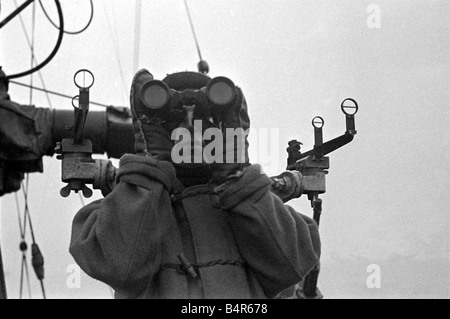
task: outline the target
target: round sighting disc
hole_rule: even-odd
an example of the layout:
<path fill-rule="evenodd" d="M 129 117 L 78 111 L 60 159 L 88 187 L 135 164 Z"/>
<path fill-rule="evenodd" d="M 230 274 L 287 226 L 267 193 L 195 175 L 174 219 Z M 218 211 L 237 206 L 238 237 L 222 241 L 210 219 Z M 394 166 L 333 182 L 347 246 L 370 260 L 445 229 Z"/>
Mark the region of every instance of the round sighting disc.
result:
<path fill-rule="evenodd" d="M 95 80 L 94 76 L 92 72 L 86 69 L 82 69 L 78 71 L 77 71 L 74 76 L 74 82 L 76 86 L 80 89 L 88 89 L 92 87 L 95 81 Z"/>
<path fill-rule="evenodd" d="M 322 117 L 318 116 L 317 116 L 312 120 L 312 124 L 316 129 L 320 129 L 323 128 L 324 124 L 324 119 Z"/>
<path fill-rule="evenodd" d="M 356 114 L 358 112 L 358 108 L 359 108 L 358 104 L 355 100 L 351 98 L 348 98 L 344 100 L 341 105 L 341 110 L 342 110 L 344 114 L 352 116 Z"/>

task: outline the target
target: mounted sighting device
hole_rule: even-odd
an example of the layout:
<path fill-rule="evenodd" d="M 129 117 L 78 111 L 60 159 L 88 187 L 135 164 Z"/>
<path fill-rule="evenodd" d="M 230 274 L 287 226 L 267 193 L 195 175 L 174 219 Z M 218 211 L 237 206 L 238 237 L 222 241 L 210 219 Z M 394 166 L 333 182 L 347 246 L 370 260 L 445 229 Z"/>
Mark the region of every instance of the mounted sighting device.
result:
<path fill-rule="evenodd" d="M 86 184 L 92 184 L 94 189 L 101 189 L 109 183 L 104 179 L 114 175 L 114 170 L 110 161 L 92 159 L 93 149 L 92 141 L 83 137 L 87 117 L 89 110 L 89 91 L 95 81 L 94 75 L 89 70 L 84 69 L 77 71 L 74 77 L 74 83 L 79 89 L 79 94 L 72 99 L 72 104 L 74 108 L 74 126 L 70 128 L 73 132 L 73 139 L 66 138 L 56 144 L 55 152 L 58 154 L 57 159 L 62 160 L 62 181 L 68 184 L 59 192 L 62 197 L 68 197 L 73 190 L 77 194 L 80 190 L 85 198 L 90 198 L 93 194 L 92 190 L 87 187 Z M 78 99 L 78 106 L 75 104 Z"/>
<path fill-rule="evenodd" d="M 91 164 L 95 163 L 91 156 L 93 153 L 91 141 L 83 138 L 84 129 L 89 109 L 89 89 L 93 86 L 95 79 L 92 73 L 89 70 L 84 69 L 77 71 L 74 77 L 74 83 L 79 89 L 79 95 L 72 98 L 72 104 L 74 108 L 74 114 L 73 139 L 64 139 L 56 145 L 55 152 L 59 154 L 56 158 L 62 160 L 62 181 L 68 183 L 60 192 L 61 196 L 68 197 L 72 191 L 78 192 L 82 191 L 84 197 L 88 198 L 92 196 L 92 191 L 85 184 L 90 182 L 90 176 L 86 176 L 86 172 L 90 170 Z M 78 98 L 79 106 L 74 104 Z"/>
<path fill-rule="evenodd" d="M 315 144 L 313 149 L 304 153 L 300 152 L 302 143 L 296 140 L 290 141 L 287 150 L 288 154 L 287 167 L 287 171 L 276 177 L 272 177 L 272 189 L 286 202 L 303 194 L 307 195 L 313 209 L 313 219 L 319 226 L 322 209 L 322 200 L 318 196 L 326 192 L 326 188 L 325 177 L 328 173 L 330 166 L 329 157 L 324 156 L 334 151 L 351 142 L 357 133 L 355 126 L 355 115 L 358 110 L 358 104 L 354 99 L 348 98 L 341 103 L 341 109 L 346 117 L 346 130 L 344 134 L 327 142 L 323 143 L 323 127 L 325 123 L 323 117 L 317 116 L 311 121 L 314 128 Z M 303 299 L 321 299 L 322 295 L 317 288 L 317 283 L 320 267 L 318 264 L 308 275 L 304 280 L 299 293 Z"/>

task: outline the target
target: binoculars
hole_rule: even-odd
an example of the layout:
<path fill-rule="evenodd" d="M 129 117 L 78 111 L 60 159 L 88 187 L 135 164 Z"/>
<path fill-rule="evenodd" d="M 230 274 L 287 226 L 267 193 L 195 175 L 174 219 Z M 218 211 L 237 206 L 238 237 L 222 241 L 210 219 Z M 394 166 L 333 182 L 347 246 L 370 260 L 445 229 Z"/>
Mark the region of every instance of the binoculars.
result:
<path fill-rule="evenodd" d="M 211 119 L 218 125 L 220 114 L 228 110 L 236 101 L 239 93 L 237 88 L 231 80 L 225 77 L 217 77 L 209 81 L 206 87 L 194 90 L 190 89 L 179 91 L 170 88 L 165 82 L 158 80 L 150 80 L 143 84 L 139 92 L 139 98 L 144 107 L 140 111 L 144 114 L 138 114 L 139 118 L 149 121 L 164 124 L 181 121 L 184 116 L 186 106 L 195 106 L 195 113 L 200 117 L 206 119 Z"/>

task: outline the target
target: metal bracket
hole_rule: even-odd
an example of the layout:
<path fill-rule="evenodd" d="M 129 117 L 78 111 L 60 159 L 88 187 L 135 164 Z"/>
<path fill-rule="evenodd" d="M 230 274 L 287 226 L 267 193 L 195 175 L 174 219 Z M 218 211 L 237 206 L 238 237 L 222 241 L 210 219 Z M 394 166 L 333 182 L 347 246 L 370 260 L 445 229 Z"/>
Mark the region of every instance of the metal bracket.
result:
<path fill-rule="evenodd" d="M 74 135 L 73 139 L 63 139 L 62 142 L 58 143 L 54 151 L 60 155 L 56 157 L 62 161 L 62 181 L 68 183 L 60 192 L 61 196 L 68 197 L 72 191 L 78 192 L 82 191 L 84 197 L 88 198 L 92 196 L 94 192 L 85 185 L 87 183 L 93 183 L 96 170 L 96 161 L 92 159 L 93 149 L 91 141 L 83 138 L 84 129 L 87 116 L 89 109 L 89 89 L 93 86 L 95 79 L 93 75 L 89 70 L 82 69 L 74 74 L 74 83 L 79 89 L 79 95 L 73 98 L 72 102 L 74 109 Z M 79 102 L 78 108 L 74 103 L 77 98 Z"/>
<path fill-rule="evenodd" d="M 91 158 L 92 150 L 92 142 L 85 139 L 83 144 L 75 144 L 73 139 L 65 139 L 60 143 L 58 143 L 55 151 L 60 154 L 56 157 L 62 161 L 62 181 L 69 184 L 60 190 L 60 195 L 67 198 L 72 190 L 76 192 L 82 191 L 84 197 L 88 198 L 92 196 L 92 190 L 86 187 L 85 183 L 92 183 L 96 168 L 95 164 L 95 160 Z"/>
<path fill-rule="evenodd" d="M 346 117 L 346 132 L 340 136 L 327 142 L 323 143 L 323 134 L 322 130 L 324 125 L 324 121 L 322 117 L 315 117 L 312 122 L 315 132 L 315 144 L 313 149 L 305 153 L 301 153 L 300 150 L 288 152 L 289 153 L 287 170 L 296 170 L 296 162 L 307 157 L 312 156 L 316 160 L 320 160 L 324 156 L 334 151 L 351 142 L 357 133 L 355 126 L 355 115 L 359 108 L 357 103 L 354 99 L 348 98 L 341 103 L 341 109 Z M 293 143 L 300 143 L 296 141 L 291 141 L 289 144 L 290 148 Z"/>

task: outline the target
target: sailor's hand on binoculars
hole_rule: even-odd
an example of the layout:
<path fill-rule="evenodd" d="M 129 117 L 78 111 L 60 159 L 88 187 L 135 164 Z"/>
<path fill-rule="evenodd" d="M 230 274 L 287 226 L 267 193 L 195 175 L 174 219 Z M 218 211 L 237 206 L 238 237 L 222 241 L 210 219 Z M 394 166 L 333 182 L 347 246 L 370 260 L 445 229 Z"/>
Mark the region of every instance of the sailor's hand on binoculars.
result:
<path fill-rule="evenodd" d="M 147 123 L 142 125 L 142 131 L 144 134 L 148 156 L 152 156 L 154 158 L 161 161 L 171 161 L 171 154 L 173 143 L 167 130 L 159 124 L 155 123 Z"/>

